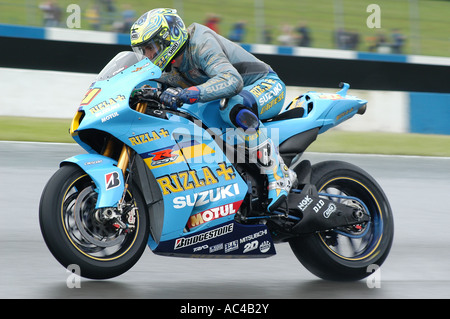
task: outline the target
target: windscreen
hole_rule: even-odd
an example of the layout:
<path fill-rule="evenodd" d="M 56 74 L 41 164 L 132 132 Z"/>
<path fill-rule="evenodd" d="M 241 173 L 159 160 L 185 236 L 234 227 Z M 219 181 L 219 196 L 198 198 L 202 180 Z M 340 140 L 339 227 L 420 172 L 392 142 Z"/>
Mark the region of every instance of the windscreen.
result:
<path fill-rule="evenodd" d="M 121 72 L 127 68 L 135 64 L 146 57 L 142 55 L 131 51 L 124 51 L 117 54 L 102 70 L 97 77 L 96 81 L 106 80 L 111 78 L 117 74 Z"/>

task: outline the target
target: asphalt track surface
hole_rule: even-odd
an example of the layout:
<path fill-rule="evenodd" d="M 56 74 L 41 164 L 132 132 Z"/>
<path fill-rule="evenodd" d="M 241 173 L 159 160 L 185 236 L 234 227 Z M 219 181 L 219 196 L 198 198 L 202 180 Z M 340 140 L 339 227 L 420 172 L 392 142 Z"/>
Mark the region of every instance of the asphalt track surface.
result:
<path fill-rule="evenodd" d="M 137 264 L 125 274 L 113 279 L 101 281 L 81 279 L 78 288 L 68 288 L 67 281 L 70 275 L 50 254 L 41 236 L 38 219 L 38 208 L 40 196 L 45 183 L 56 170 L 60 161 L 73 155 L 83 152 L 79 146 L 68 144 L 52 144 L 0 142 L 0 274 L 0 298 L 12 299 L 21 298 L 101 298 L 196 299 L 201 298 L 268 299 L 341 298 L 387 299 L 406 298 L 450 298 L 450 282 L 448 274 L 450 269 L 450 231 L 450 212 L 448 199 L 450 195 L 450 158 L 410 157 L 328 154 L 304 154 L 312 163 L 328 159 L 344 160 L 360 166 L 374 176 L 384 189 L 391 203 L 395 220 L 395 236 L 391 253 L 382 267 L 367 280 L 348 283 L 326 282 L 312 275 L 298 262 L 287 244 L 276 245 L 277 255 L 266 259 L 227 260 L 219 259 L 189 259 L 157 256 L 147 249 Z"/>

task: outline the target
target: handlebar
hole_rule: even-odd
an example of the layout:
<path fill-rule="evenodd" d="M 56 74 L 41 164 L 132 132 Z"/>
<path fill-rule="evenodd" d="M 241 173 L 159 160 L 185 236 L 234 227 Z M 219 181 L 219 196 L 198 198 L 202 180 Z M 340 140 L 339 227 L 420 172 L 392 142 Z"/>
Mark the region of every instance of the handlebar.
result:
<path fill-rule="evenodd" d="M 144 86 L 140 88 L 135 90 L 132 95 L 131 100 L 134 100 L 134 102 L 129 101 L 133 104 L 138 102 L 142 102 L 146 103 L 148 109 L 178 113 L 177 111 L 164 104 L 161 100 L 161 96 L 164 91 L 162 88 L 155 88 L 148 85 L 144 85 Z M 140 112 L 145 113 L 145 110 Z M 178 105 L 179 108 L 182 104 Z"/>
<path fill-rule="evenodd" d="M 160 97 L 163 91 L 160 88 L 146 87 L 145 86 L 140 89 L 140 94 L 139 94 L 142 100 L 150 100 L 160 102 Z"/>
<path fill-rule="evenodd" d="M 164 91 L 166 91 L 160 88 L 156 88 L 146 85 L 138 89 L 133 92 L 132 98 L 136 99 L 139 101 L 146 102 L 150 104 L 149 106 L 155 106 L 160 109 L 175 110 L 183 105 L 183 101 L 177 100 L 176 108 L 174 108 L 165 104 L 166 100 L 161 100 L 161 96 Z M 166 90 L 170 90 L 172 88 L 166 88 Z"/>

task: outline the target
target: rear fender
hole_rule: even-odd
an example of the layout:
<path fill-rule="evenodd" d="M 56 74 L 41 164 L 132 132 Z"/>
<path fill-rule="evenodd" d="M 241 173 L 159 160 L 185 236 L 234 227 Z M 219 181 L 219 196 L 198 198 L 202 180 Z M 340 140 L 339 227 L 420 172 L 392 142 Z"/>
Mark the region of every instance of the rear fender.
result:
<path fill-rule="evenodd" d="M 95 184 L 98 196 L 96 208 L 111 207 L 115 207 L 118 203 L 122 196 L 124 191 L 124 179 L 122 171 L 116 166 L 118 162 L 108 157 L 97 154 L 80 154 L 67 159 L 61 162 L 60 166 L 73 164 L 77 165 L 91 177 Z"/>

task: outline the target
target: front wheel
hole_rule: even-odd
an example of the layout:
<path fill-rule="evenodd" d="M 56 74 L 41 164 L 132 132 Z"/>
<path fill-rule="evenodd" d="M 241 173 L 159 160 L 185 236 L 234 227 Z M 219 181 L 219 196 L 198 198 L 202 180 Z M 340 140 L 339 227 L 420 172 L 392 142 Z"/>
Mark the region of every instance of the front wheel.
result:
<path fill-rule="evenodd" d="M 317 188 L 320 196 L 346 204 L 362 210 L 370 216 L 370 221 L 363 224 L 296 237 L 290 240 L 290 245 L 297 258 L 309 271 L 322 279 L 340 281 L 350 281 L 359 280 L 369 275 L 374 265 L 379 268 L 388 255 L 392 244 L 394 230 L 392 212 L 387 198 L 381 188 L 371 176 L 358 167 L 348 163 L 337 161 L 326 161 L 313 166 L 311 181 Z"/>
<path fill-rule="evenodd" d="M 105 279 L 115 277 L 129 270 L 138 260 L 144 251 L 148 238 L 149 230 L 147 214 L 144 208 L 142 196 L 138 190 L 131 187 L 125 196 L 125 201 L 120 215 L 115 209 L 101 210 L 95 208 L 97 197 L 94 184 L 90 177 L 77 166 L 69 165 L 59 169 L 48 182 L 42 193 L 39 211 L 39 216 L 41 231 L 48 248 L 57 260 L 66 268 L 70 265 L 76 265 L 80 267 L 81 276 L 93 279 Z"/>

